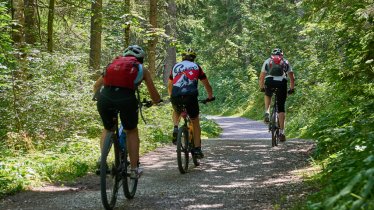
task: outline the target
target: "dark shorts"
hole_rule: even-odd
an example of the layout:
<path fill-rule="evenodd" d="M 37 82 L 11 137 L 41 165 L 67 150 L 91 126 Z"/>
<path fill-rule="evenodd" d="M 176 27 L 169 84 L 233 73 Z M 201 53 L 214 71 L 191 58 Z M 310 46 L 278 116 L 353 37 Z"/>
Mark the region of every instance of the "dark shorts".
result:
<path fill-rule="evenodd" d="M 113 119 L 116 115 L 117 111 L 119 111 L 120 119 L 123 126 L 125 130 L 131 130 L 137 127 L 138 121 L 138 105 L 134 90 L 124 88 L 108 87 L 104 87 L 101 92 L 97 104 L 97 108 L 103 122 L 105 129 L 109 130 L 113 130 L 114 123 Z"/>
<path fill-rule="evenodd" d="M 191 119 L 198 117 L 199 113 L 199 106 L 198 102 L 197 95 L 184 95 L 186 96 L 181 96 L 171 97 L 171 99 L 170 99 L 174 110 L 179 114 L 182 112 L 184 106 L 185 107 L 186 107 L 187 114 L 189 115 Z"/>
<path fill-rule="evenodd" d="M 288 80 L 284 79 L 281 81 L 272 80 L 274 79 L 271 77 L 269 77 L 265 79 L 265 95 L 268 96 L 272 97 L 272 96 L 274 92 L 275 88 L 278 88 L 277 100 L 278 106 L 278 112 L 285 112 L 285 104 L 287 96 L 287 81 Z"/>

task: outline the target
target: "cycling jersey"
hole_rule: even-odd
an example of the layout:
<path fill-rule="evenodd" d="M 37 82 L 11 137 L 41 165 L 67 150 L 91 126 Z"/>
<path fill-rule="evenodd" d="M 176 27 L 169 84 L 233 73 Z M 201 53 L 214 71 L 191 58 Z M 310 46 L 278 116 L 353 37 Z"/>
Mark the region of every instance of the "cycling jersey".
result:
<path fill-rule="evenodd" d="M 172 80 L 173 85 L 172 89 L 172 93 L 171 96 L 173 97 L 177 96 L 190 95 L 198 95 L 198 79 L 203 80 L 201 79 L 206 79 L 206 75 L 205 74 L 199 65 L 195 63 L 190 61 L 185 60 L 181 62 L 180 62 L 175 65 L 174 66 L 170 73 L 169 79 Z"/>
<path fill-rule="evenodd" d="M 282 76 L 273 76 L 269 74 L 269 72 L 270 66 L 269 68 L 271 58 L 269 58 L 263 63 L 262 67 L 261 72 L 265 72 L 266 74 L 266 78 L 272 77 L 274 81 L 282 81 L 282 80 L 287 78 L 286 75 L 287 73 L 292 72 L 293 72 L 292 68 L 288 61 L 289 60 L 283 59 L 285 63 L 286 67 Z"/>

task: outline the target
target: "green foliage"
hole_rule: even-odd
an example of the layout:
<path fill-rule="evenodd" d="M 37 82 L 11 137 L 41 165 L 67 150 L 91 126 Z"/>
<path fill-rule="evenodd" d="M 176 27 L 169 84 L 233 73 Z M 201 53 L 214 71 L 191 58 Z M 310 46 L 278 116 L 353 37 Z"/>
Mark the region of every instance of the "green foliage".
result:
<path fill-rule="evenodd" d="M 180 21 L 181 35 L 183 42 L 196 48 L 198 53 L 198 60 L 203 66 L 212 84 L 217 100 L 214 104 L 214 108 L 202 109 L 209 113 L 234 114 L 238 113 L 256 119 L 262 116 L 263 108 L 263 95 L 257 92 L 257 74 L 248 77 L 246 69 L 251 69 L 251 72 L 259 72 L 262 63 L 267 57 L 271 49 L 276 46 L 283 48 L 294 69 L 296 77 L 296 93 L 287 99 L 287 135 L 316 139 L 318 146 L 315 154 L 317 159 L 324 164 L 324 169 L 318 180 L 324 188 L 310 200 L 308 206 L 312 209 L 371 209 L 373 204 L 372 173 L 373 164 L 366 161 L 372 156 L 373 128 L 374 91 L 372 81 L 374 77 L 373 59 L 374 49 L 372 0 L 361 0 L 353 2 L 348 0 L 336 1 L 314 0 L 316 1 L 303 1 L 297 4 L 286 1 L 263 1 L 243 1 L 239 2 L 217 1 L 206 1 L 197 7 L 184 6 L 182 12 L 186 18 Z"/>
<path fill-rule="evenodd" d="M 98 140 L 88 139 L 81 136 L 74 136 L 73 138 L 65 139 L 59 143 L 52 145 L 48 149 L 41 151 L 37 151 L 30 153 L 17 154 L 12 150 L 4 150 L 9 151 L 0 155 L 0 183 L 0 197 L 15 192 L 26 189 L 30 186 L 37 186 L 47 181 L 50 182 L 54 182 L 67 181 L 85 175 L 88 171 L 92 171 L 95 166 L 96 157 L 99 157 L 99 147 Z"/>
<path fill-rule="evenodd" d="M 78 130 L 92 130 L 90 126 L 96 126 L 89 123 L 96 119 L 95 111 L 92 107 L 91 96 L 91 87 L 92 83 L 89 79 L 89 73 L 85 70 L 84 61 L 87 57 L 75 55 L 48 54 L 39 53 L 29 56 L 27 81 L 14 78 L 7 81 L 9 86 L 13 86 L 12 89 L 6 89 L 1 99 L 13 108 L 2 110 L 5 116 L 9 117 L 3 121 L 7 132 L 7 137 L 4 138 L 7 142 L 6 146 L 14 149 L 32 149 L 35 147 L 42 149 L 48 147 L 48 142 L 66 138 L 72 135 Z M 32 139 L 39 139 L 33 143 Z"/>
<path fill-rule="evenodd" d="M 201 133 L 202 137 L 212 138 L 217 137 L 218 137 L 222 130 L 214 121 L 209 120 L 206 118 L 202 116 L 200 117 L 201 121 Z"/>

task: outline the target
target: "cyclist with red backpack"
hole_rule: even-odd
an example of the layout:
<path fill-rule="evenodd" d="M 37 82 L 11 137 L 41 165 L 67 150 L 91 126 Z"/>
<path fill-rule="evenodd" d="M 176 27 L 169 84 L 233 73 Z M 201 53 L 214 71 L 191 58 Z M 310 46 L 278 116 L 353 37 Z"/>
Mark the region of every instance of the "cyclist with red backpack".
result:
<path fill-rule="evenodd" d="M 118 110 L 122 125 L 126 132 L 127 144 L 130 160 L 131 169 L 138 178 L 141 175 L 142 171 L 138 166 L 139 156 L 139 138 L 137 125 L 138 123 L 138 103 L 135 92 L 138 85 L 144 80 L 151 97 L 153 103 L 156 104 L 161 101 L 160 96 L 155 87 L 149 71 L 142 66 L 145 53 L 142 48 L 137 45 L 133 45 L 124 50 L 123 56 L 116 57 L 106 68 L 102 76 L 96 82 L 94 86 L 94 91 L 97 92 L 103 84 L 103 87 L 98 95 L 97 108 L 104 125 L 104 129 L 101 138 L 100 147 L 101 149 L 106 134 L 113 129 L 114 125 L 113 119 L 116 114 L 115 110 Z"/>
<path fill-rule="evenodd" d="M 265 111 L 264 122 L 269 123 L 270 110 L 271 98 L 273 94 L 274 88 L 278 88 L 277 100 L 278 108 L 278 112 L 280 127 L 280 141 L 285 141 L 286 139 L 284 131 L 285 123 L 285 105 L 287 94 L 292 94 L 294 91 L 294 82 L 295 80 L 293 71 L 291 66 L 287 60 L 283 56 L 283 52 L 280 48 L 276 48 L 271 52 L 271 57 L 264 61 L 262 68 L 259 81 L 259 85 L 262 92 L 265 92 Z M 287 92 L 287 74 L 290 79 L 290 88 Z"/>
<path fill-rule="evenodd" d="M 172 116 L 174 125 L 173 136 L 172 144 L 176 144 L 176 140 L 180 118 L 181 110 L 182 106 L 185 105 L 186 107 L 187 113 L 190 117 L 193 126 L 193 130 L 194 142 L 195 147 L 192 152 L 199 159 L 204 157 L 204 156 L 201 150 L 201 132 L 199 116 L 198 91 L 198 79 L 202 82 L 208 95 L 207 101 L 212 101 L 214 100 L 212 88 L 207 77 L 200 66 L 194 62 L 196 57 L 196 53 L 189 47 L 186 51 L 182 52 L 182 61 L 174 65 L 169 77 L 168 87 L 168 91 L 173 108 L 173 114 Z"/>

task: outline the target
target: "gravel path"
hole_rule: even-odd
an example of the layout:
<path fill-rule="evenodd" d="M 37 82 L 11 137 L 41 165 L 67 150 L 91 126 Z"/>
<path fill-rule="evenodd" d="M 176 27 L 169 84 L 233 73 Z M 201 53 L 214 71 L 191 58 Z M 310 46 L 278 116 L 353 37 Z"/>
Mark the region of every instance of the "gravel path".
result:
<path fill-rule="evenodd" d="M 117 209 L 287 209 L 306 195 L 311 190 L 303 184 L 302 175 L 308 168 L 308 158 L 314 146 L 312 142 L 304 140 L 292 139 L 276 148 L 272 148 L 269 134 L 262 123 L 234 117 L 208 117 L 215 120 L 222 126 L 223 130 L 221 137 L 202 141 L 206 157 L 201 162 L 201 166 L 194 168 L 192 164 L 188 174 L 180 174 L 177 168 L 175 146 L 168 146 L 160 148 L 141 157 L 141 162 L 144 167 L 144 174 L 139 182 L 138 190 L 134 199 L 128 201 L 121 194 L 117 202 Z M 59 186 L 46 186 L 17 194 L 6 198 L 0 201 L 0 209 L 52 209 L 56 210 L 63 209 L 102 209 L 99 188 L 99 178 L 94 175 L 89 175 L 71 185 Z"/>

